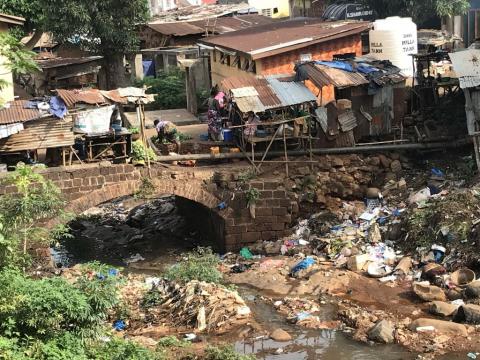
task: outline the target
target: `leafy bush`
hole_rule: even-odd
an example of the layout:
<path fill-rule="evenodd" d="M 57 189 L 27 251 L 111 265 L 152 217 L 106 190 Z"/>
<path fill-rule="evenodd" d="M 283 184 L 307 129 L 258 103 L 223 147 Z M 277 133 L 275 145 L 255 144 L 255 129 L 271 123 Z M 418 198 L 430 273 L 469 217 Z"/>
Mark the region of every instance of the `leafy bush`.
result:
<path fill-rule="evenodd" d="M 138 140 L 133 142 L 132 143 L 132 156 L 133 160 L 137 161 L 141 161 L 145 162 L 149 157 L 150 161 L 152 161 L 156 160 L 156 155 L 153 149 L 149 148 L 145 149 L 145 147 L 142 142 L 142 141 Z"/>
<path fill-rule="evenodd" d="M 11 238 L 17 236 L 23 238 L 23 253 L 26 254 L 28 240 L 33 237 L 37 241 L 51 241 L 51 233 L 44 227 L 39 227 L 38 223 L 43 220 L 49 219 L 61 214 L 64 203 L 61 194 L 60 189 L 36 171 L 34 171 L 42 166 L 29 166 L 23 163 L 18 163 L 15 170 L 3 182 L 8 185 L 14 185 L 17 189 L 17 193 L 4 195 L 0 197 L 0 216 L 4 225 L 8 229 Z"/>
<path fill-rule="evenodd" d="M 192 280 L 196 280 L 214 283 L 220 283 L 222 279 L 222 274 L 217 268 L 219 263 L 219 259 L 216 254 L 214 254 L 210 248 L 203 248 L 199 247 L 195 251 L 184 254 L 184 257 L 181 262 L 170 267 L 165 274 L 165 277 L 170 280 L 181 282 L 187 282 Z"/>
<path fill-rule="evenodd" d="M 160 339 L 159 340 L 157 344 L 157 348 L 168 348 L 173 347 L 177 348 L 189 346 L 190 342 L 183 340 L 179 340 L 177 337 L 173 336 L 167 336 Z"/>
<path fill-rule="evenodd" d="M 90 352 L 90 359 L 101 360 L 159 360 L 163 358 L 160 354 L 157 354 L 131 341 L 120 339 L 113 337 L 111 340 L 98 347 L 93 348 Z"/>
<path fill-rule="evenodd" d="M 93 264 L 100 270 L 94 276 L 89 267 L 74 285 L 61 278 L 46 278 L 39 280 L 29 279 L 19 272 L 14 270 L 6 270 L 0 273 L 0 330 L 3 335 L 9 337 L 16 336 L 21 338 L 28 337 L 43 339 L 49 339 L 62 334 L 67 331 L 75 334 L 83 339 L 96 336 L 101 332 L 103 323 L 107 317 L 107 313 L 118 303 L 118 288 L 119 282 L 116 276 L 109 276 L 106 267 Z"/>
<path fill-rule="evenodd" d="M 207 347 L 203 360 L 256 360 L 255 356 L 251 355 L 242 355 L 236 352 L 232 346 L 225 345 L 220 347 Z"/>
<path fill-rule="evenodd" d="M 177 68 L 166 72 L 162 71 L 158 72 L 156 78 L 150 77 L 145 78 L 136 85 L 139 86 L 145 86 L 149 87 L 146 93 L 157 94 L 155 97 L 155 107 L 161 109 L 167 109 L 186 108 L 186 95 L 185 72 Z"/>

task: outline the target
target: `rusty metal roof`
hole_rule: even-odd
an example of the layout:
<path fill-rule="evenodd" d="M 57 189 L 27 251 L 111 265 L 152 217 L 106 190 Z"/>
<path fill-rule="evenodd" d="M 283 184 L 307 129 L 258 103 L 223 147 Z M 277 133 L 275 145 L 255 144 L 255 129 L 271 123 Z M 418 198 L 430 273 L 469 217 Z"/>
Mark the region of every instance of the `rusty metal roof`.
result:
<path fill-rule="evenodd" d="M 155 15 L 152 22 L 157 23 L 163 22 L 186 21 L 192 21 L 210 18 L 220 17 L 244 11 L 248 11 L 251 7 L 246 3 L 241 3 L 239 4 L 207 4 L 197 5 L 183 6 L 170 10 Z"/>
<path fill-rule="evenodd" d="M 210 34 L 223 34 L 265 24 L 269 24 L 274 22 L 277 20 L 261 15 L 253 14 L 228 17 L 221 17 L 214 19 L 205 19 L 190 21 L 160 22 L 152 22 L 147 25 L 150 28 L 164 35 L 171 36 L 182 36 L 203 34 L 207 32 Z"/>
<path fill-rule="evenodd" d="M 164 35 L 183 36 L 189 35 L 200 34 L 204 33 L 205 31 L 204 29 L 198 26 L 191 24 L 187 22 L 172 22 L 170 23 L 148 23 L 148 27 Z"/>
<path fill-rule="evenodd" d="M 32 120 L 37 119 L 41 117 L 41 112 L 37 109 L 26 109 L 25 107 L 29 101 L 26 100 L 19 100 L 8 103 L 6 107 L 0 109 L 0 125 L 4 125 L 17 123 L 21 123 Z"/>
<path fill-rule="evenodd" d="M 71 65 L 82 64 L 99 60 L 103 58 L 102 56 L 89 56 L 91 57 L 73 58 L 63 58 L 61 57 L 44 60 L 36 60 L 37 64 L 43 69 L 48 69 L 58 67 L 67 66 Z"/>
<path fill-rule="evenodd" d="M 285 107 L 316 101 L 315 95 L 302 83 L 280 81 L 281 75 L 276 76 L 257 76 L 233 77 L 224 79 L 221 84 L 222 89 L 233 94 L 238 107 L 243 112 L 253 111 L 256 112 L 262 112 L 269 109 L 275 109 Z"/>
<path fill-rule="evenodd" d="M 343 88 L 364 85 L 370 83 L 362 74 L 355 72 L 350 72 L 337 69 L 322 65 L 306 64 L 306 68 L 312 82 L 316 85 L 325 86 L 332 85 L 338 88 Z"/>
<path fill-rule="evenodd" d="M 78 103 L 84 103 L 93 105 L 106 103 L 107 101 L 100 91 L 100 90 L 96 89 L 78 90 L 73 90 L 57 89 L 56 91 L 59 97 L 61 97 L 67 106 L 67 107 L 71 107 Z"/>
<path fill-rule="evenodd" d="M 263 105 L 268 108 L 272 108 L 281 106 L 281 101 L 274 92 L 265 78 L 261 77 L 247 76 L 231 77 L 224 79 L 221 83 L 222 88 L 228 92 L 233 89 L 243 88 L 248 87 L 252 87 L 256 89 L 258 93 L 258 97 Z"/>
<path fill-rule="evenodd" d="M 122 88 L 106 91 L 95 89 L 70 90 L 60 89 L 55 90 L 60 98 L 64 101 L 67 107 L 72 107 L 78 103 L 84 103 L 94 105 L 108 104 L 112 102 L 116 103 L 125 104 L 129 102 L 135 102 L 140 101 L 145 104 L 148 103 L 153 102 L 155 94 L 145 94 L 146 89 L 140 88 L 130 87 L 128 88 Z"/>
<path fill-rule="evenodd" d="M 253 59 L 257 59 L 278 54 L 283 52 L 301 48 L 311 45 L 361 33 L 370 29 L 372 23 L 351 21 L 326 22 L 320 19 L 312 18 L 302 18 L 275 22 L 216 36 L 201 39 L 200 42 L 210 46 L 218 46 L 233 51 L 237 51 L 249 55 Z"/>
<path fill-rule="evenodd" d="M 320 64 L 316 64 L 313 62 L 297 65 L 296 70 L 301 80 L 310 80 L 319 88 L 326 86 L 332 85 L 337 88 L 343 88 L 359 86 L 368 84 L 372 81 L 381 87 L 390 83 L 394 84 L 404 81 L 406 77 L 400 74 L 400 69 L 390 64 L 386 66 L 378 63 L 378 61 L 368 62 L 364 60 L 356 60 L 352 62 L 353 64 L 360 63 L 377 69 L 376 75 L 370 77 L 357 71 L 348 71 L 335 68 Z M 306 76 L 305 79 L 301 77 Z"/>

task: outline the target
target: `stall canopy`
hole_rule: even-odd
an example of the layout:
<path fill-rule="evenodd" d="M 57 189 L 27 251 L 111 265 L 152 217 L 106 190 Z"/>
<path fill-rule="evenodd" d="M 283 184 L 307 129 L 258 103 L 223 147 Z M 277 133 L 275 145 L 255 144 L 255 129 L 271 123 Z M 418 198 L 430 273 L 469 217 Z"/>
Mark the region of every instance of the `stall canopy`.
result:
<path fill-rule="evenodd" d="M 251 111 L 256 113 L 293 106 L 316 101 L 316 97 L 303 83 L 293 81 L 292 77 L 287 75 L 278 75 L 274 76 L 255 76 L 232 77 L 224 79 L 221 84 L 222 89 L 233 97 L 239 110 L 244 113 Z"/>

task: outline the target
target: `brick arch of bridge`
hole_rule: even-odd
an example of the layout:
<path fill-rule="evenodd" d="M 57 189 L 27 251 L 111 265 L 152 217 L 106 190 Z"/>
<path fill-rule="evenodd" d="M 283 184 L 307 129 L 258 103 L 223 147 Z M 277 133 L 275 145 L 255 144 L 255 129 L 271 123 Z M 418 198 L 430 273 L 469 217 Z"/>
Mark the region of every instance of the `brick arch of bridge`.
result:
<path fill-rule="evenodd" d="M 163 195 L 176 195 L 200 204 L 214 212 L 220 201 L 217 197 L 203 188 L 201 181 L 196 181 L 191 179 L 187 180 L 173 180 L 169 179 L 161 180 L 155 179 L 152 181 L 155 191 L 150 195 L 153 197 Z M 67 205 L 66 210 L 78 214 L 98 205 L 121 197 L 135 194 L 139 187 L 140 182 L 134 180 L 114 184 L 110 184 L 93 191 L 86 193 L 82 196 L 71 201 Z M 217 212 L 220 217 L 224 219 L 232 216 L 231 208 L 224 211 Z"/>
<path fill-rule="evenodd" d="M 163 195 L 174 195 L 182 199 L 177 199 L 177 205 L 181 206 L 188 222 L 196 227 L 207 239 L 217 249 L 222 251 L 227 250 L 227 245 L 225 241 L 226 231 L 226 219 L 233 217 L 233 211 L 228 208 L 221 211 L 217 211 L 220 200 L 215 195 L 204 189 L 203 182 L 191 179 L 186 180 L 158 179 L 152 179 L 155 191 L 149 195 L 153 198 Z M 120 183 L 107 185 L 86 194 L 69 202 L 65 210 L 78 214 L 103 203 L 125 196 L 129 196 L 135 194 L 139 187 L 140 181 L 133 180 Z"/>

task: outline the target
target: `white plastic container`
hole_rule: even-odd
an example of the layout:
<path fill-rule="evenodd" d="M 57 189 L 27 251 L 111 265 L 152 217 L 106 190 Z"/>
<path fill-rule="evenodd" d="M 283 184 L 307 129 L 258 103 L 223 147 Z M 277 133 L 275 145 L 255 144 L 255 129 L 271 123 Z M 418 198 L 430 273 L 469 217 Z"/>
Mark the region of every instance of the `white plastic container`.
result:
<path fill-rule="evenodd" d="M 375 21 L 373 29 L 370 32 L 370 54 L 374 57 L 380 60 L 389 60 L 395 65 L 400 68 L 405 75 L 413 77 L 413 64 L 411 54 L 417 54 L 418 50 L 417 30 L 417 26 L 410 18 L 390 17 L 385 19 Z"/>

